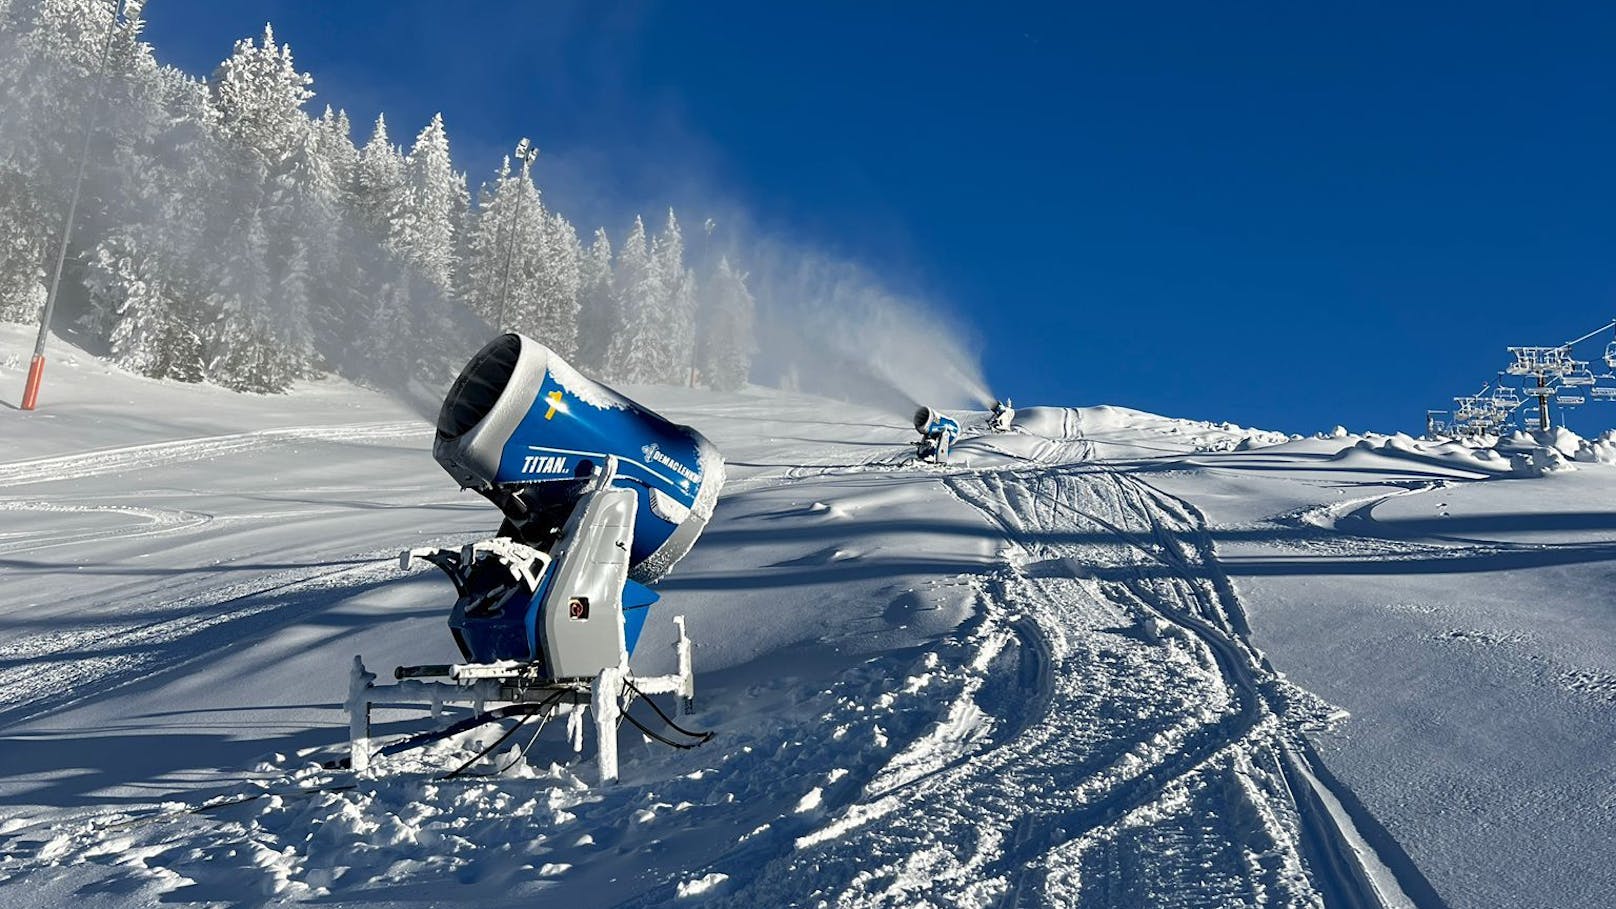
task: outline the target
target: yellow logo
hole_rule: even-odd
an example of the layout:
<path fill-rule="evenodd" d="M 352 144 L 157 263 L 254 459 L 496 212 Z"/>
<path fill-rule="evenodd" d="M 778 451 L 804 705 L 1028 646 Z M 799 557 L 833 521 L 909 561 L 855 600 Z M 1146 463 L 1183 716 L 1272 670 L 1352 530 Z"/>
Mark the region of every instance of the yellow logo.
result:
<path fill-rule="evenodd" d="M 544 418 L 550 421 L 559 409 L 563 408 L 563 391 L 556 390 L 549 393 L 546 397 L 551 403 Z"/>

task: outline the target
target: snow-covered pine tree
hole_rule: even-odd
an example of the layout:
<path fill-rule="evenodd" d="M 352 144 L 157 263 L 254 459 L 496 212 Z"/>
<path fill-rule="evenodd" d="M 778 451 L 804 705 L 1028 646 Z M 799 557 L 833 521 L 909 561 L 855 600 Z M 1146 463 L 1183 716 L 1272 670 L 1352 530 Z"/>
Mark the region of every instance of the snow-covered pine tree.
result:
<path fill-rule="evenodd" d="M 578 350 L 578 327 L 581 251 L 577 234 L 571 224 L 559 213 L 546 212 L 542 226 L 543 234 L 537 266 L 539 296 L 543 305 L 542 334 L 538 336 L 545 344 L 570 361 L 575 358 Z"/>
<path fill-rule="evenodd" d="M 355 176 L 359 153 L 352 140 L 350 122 L 345 110 L 340 109 L 334 110 L 328 105 L 318 120 L 314 124 L 314 132 L 318 153 L 330 174 L 339 199 L 343 190 L 350 188 Z"/>
<path fill-rule="evenodd" d="M 296 71 L 289 46 L 276 46 L 271 26 L 266 25 L 261 44 L 246 38 L 238 41 L 231 56 L 221 63 L 209 85 L 219 133 L 228 146 L 237 205 L 225 235 L 226 249 L 221 259 L 226 274 L 216 283 L 219 314 L 211 332 L 204 332 L 212 376 L 229 387 L 258 391 L 279 391 L 306 369 L 311 346 L 308 324 L 310 238 L 304 234 L 307 207 L 291 170 L 294 154 L 313 164 L 311 124 L 300 108 L 312 96 L 310 76 Z"/>
<path fill-rule="evenodd" d="M 521 331 L 542 339 L 544 311 L 539 276 L 546 213 L 527 169 L 513 173 L 506 157 L 492 187 L 483 186 L 471 242 L 462 299 L 494 328 Z"/>
<path fill-rule="evenodd" d="M 695 288 L 693 276 L 689 275 L 684 265 L 684 245 L 681 228 L 674 211 L 670 206 L 664 228 L 652 246 L 652 265 L 656 283 L 658 299 L 654 308 L 661 341 L 657 355 L 656 375 L 652 381 L 674 385 L 686 384 L 693 361 Z"/>
<path fill-rule="evenodd" d="M 673 279 L 671 287 L 664 289 L 667 294 L 664 312 L 668 350 L 671 364 L 665 380 L 666 384 L 683 385 L 691 383 L 693 379 L 692 371 L 697 368 L 696 351 L 696 333 L 698 321 L 697 294 L 697 278 L 693 269 L 686 269 Z"/>
<path fill-rule="evenodd" d="M 457 176 L 452 167 L 447 136 L 441 114 L 437 114 L 419 134 L 406 160 L 408 187 L 406 202 L 409 214 L 400 242 L 401 249 L 406 258 L 428 282 L 445 295 L 449 292 L 455 268 L 456 241 L 454 231 L 459 215 L 457 208 L 463 196 L 463 186 L 457 186 Z"/>
<path fill-rule="evenodd" d="M 0 33 L 0 318 L 30 321 L 37 319 L 45 298 L 46 261 L 61 236 L 63 216 L 77 163 L 83 128 L 100 86 L 95 77 L 108 34 L 117 35 L 111 8 L 95 0 L 18 0 L 5 6 Z M 93 196 L 81 206 L 86 215 L 97 207 Z M 75 252 L 85 245 L 75 242 Z"/>
<path fill-rule="evenodd" d="M 176 289 L 158 259 L 143 250 L 144 245 L 121 235 L 113 235 L 95 245 L 85 269 L 85 285 L 93 307 L 112 328 L 106 333 L 109 355 L 117 364 L 150 377 L 199 383 L 204 377 L 199 337 L 183 312 L 177 311 Z"/>
<path fill-rule="evenodd" d="M 755 303 L 746 283 L 746 275 L 734 269 L 725 257 L 720 259 L 717 268 L 705 288 L 699 359 L 699 369 L 704 384 L 717 390 L 734 391 L 743 387 L 748 379 L 751 357 L 755 347 L 753 328 Z"/>
<path fill-rule="evenodd" d="M 219 113 L 218 128 L 225 139 L 236 149 L 259 156 L 269 174 L 277 172 L 292 154 L 309 124 L 301 106 L 314 95 L 309 89 L 312 79 L 308 74 L 298 72 L 294 65 L 290 46 L 277 46 L 271 25 L 266 24 L 261 43 L 256 45 L 251 38 L 238 40 L 231 56 L 220 64 L 209 83 L 214 105 Z"/>
<path fill-rule="evenodd" d="M 502 206 L 502 213 L 511 218 L 504 237 L 504 258 L 498 265 L 496 273 L 497 311 L 502 311 L 507 326 L 543 341 L 547 332 L 544 325 L 545 307 L 542 269 L 543 263 L 544 224 L 547 215 L 539 193 L 525 168 L 505 184 L 506 196 L 516 197 Z"/>
<path fill-rule="evenodd" d="M 456 291 L 457 298 L 493 328 L 502 328 L 497 323 L 499 267 L 505 248 L 505 233 L 509 228 L 510 215 L 502 219 L 497 210 L 499 203 L 498 190 L 511 175 L 510 158 L 503 158 L 492 185 L 485 183 L 479 187 L 477 205 L 469 214 L 465 242 L 465 254 L 460 265 L 460 275 Z"/>
<path fill-rule="evenodd" d="M 50 216 L 30 189 L 24 176 L 19 172 L 0 166 L 0 321 L 32 322 L 38 318 L 46 297 L 45 274 L 46 240 L 56 234 L 48 226 Z"/>
<path fill-rule="evenodd" d="M 648 243 L 643 220 L 637 216 L 629 233 L 617 255 L 613 281 L 616 304 L 614 308 L 622 320 L 610 339 L 603 374 L 611 380 L 634 383 L 651 383 L 663 381 L 671 368 L 663 338 L 664 324 L 660 311 L 663 298 L 663 285 L 659 280 Z"/>
<path fill-rule="evenodd" d="M 390 142 L 384 115 L 378 115 L 371 137 L 359 153 L 355 171 L 352 193 L 353 204 L 358 218 L 370 231 L 375 240 L 388 249 L 397 250 L 401 247 L 400 239 L 413 229 L 409 222 L 408 183 L 404 158 Z"/>
<path fill-rule="evenodd" d="M 605 228 L 597 228 L 592 243 L 581 255 L 579 272 L 579 345 L 578 360 L 580 367 L 593 374 L 604 375 L 608 348 L 620 322 L 617 316 L 613 286 L 612 251 L 610 241 Z"/>
<path fill-rule="evenodd" d="M 316 358 L 312 311 L 316 301 L 317 273 L 324 271 L 336 237 L 335 224 L 336 189 L 332 173 L 319 152 L 313 128 L 306 128 L 283 170 L 271 178 L 266 215 L 270 223 L 268 320 L 291 367 L 299 375 L 306 374 Z"/>

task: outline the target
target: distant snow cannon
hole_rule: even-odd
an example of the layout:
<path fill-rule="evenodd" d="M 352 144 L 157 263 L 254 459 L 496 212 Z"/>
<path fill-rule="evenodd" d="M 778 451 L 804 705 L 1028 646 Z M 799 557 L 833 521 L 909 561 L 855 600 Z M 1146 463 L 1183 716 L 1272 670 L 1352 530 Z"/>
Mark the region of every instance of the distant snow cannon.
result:
<path fill-rule="evenodd" d="M 914 417 L 914 426 L 922 438 L 916 442 L 917 456 L 920 460 L 946 464 L 952 445 L 961 432 L 960 424 L 953 419 L 929 407 L 922 406 L 916 411 Z"/>
<path fill-rule="evenodd" d="M 421 558 L 446 572 L 459 594 L 448 623 L 466 664 L 398 667 L 399 685 L 379 690 L 357 657 L 348 706 L 352 714 L 353 768 L 369 765 L 368 714 L 371 702 L 397 700 L 396 688 L 430 688 L 434 702 L 506 703 L 483 717 L 548 714 L 589 704 L 597 719 L 602 779 L 616 777 L 615 730 L 624 714 L 621 696 L 677 692 L 687 713 L 692 707 L 693 679 L 683 617 L 676 617 L 679 673 L 657 678 L 634 678 L 628 664 L 656 595 L 644 586 L 661 578 L 690 550 L 711 516 L 723 479 L 723 461 L 712 444 L 695 429 L 676 424 L 578 372 L 552 351 L 524 335 L 509 333 L 495 338 L 473 357 L 450 388 L 439 414 L 433 452 L 438 463 L 464 488 L 474 489 L 498 507 L 505 519 L 496 537 L 457 548 L 421 548 L 401 553 L 404 568 Z"/>
<path fill-rule="evenodd" d="M 995 402 L 991 411 L 988 425 L 992 431 L 1000 433 L 1008 432 L 1012 429 L 1015 413 L 1012 400 L 1007 399 Z"/>

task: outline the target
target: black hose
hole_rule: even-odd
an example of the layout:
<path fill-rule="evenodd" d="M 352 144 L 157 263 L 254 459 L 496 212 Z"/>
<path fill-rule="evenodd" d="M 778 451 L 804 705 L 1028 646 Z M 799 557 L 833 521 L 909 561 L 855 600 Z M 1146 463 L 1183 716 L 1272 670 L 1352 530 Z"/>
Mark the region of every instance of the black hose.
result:
<path fill-rule="evenodd" d="M 701 740 L 698 744 L 710 740 L 716 734 L 712 731 L 696 731 L 688 730 L 680 726 L 675 722 L 653 701 L 637 688 L 630 679 L 625 678 L 624 683 L 627 688 L 642 700 L 649 704 L 666 725 L 676 731 L 688 737 Z"/>
<path fill-rule="evenodd" d="M 661 743 L 677 749 L 684 750 L 694 749 L 704 743 L 708 739 L 704 738 L 693 742 L 677 742 L 666 737 L 644 725 L 641 721 L 626 712 L 621 715 L 644 735 Z"/>
<path fill-rule="evenodd" d="M 521 720 L 510 729 L 504 733 L 494 742 L 453 770 L 438 777 L 439 781 L 458 777 L 474 764 L 496 750 L 526 724 L 533 716 L 543 714 L 556 705 L 567 691 L 563 689 L 557 691 L 538 704 L 523 704 L 513 705 L 486 712 L 490 714 L 503 710 L 519 707 L 527 709 L 513 713 L 507 713 L 503 716 L 521 714 Z"/>

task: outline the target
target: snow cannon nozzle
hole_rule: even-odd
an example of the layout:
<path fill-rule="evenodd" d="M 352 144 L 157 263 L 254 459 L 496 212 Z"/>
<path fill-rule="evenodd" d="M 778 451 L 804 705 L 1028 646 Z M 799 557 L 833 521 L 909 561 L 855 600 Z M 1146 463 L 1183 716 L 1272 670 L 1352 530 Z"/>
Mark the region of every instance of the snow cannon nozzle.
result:
<path fill-rule="evenodd" d="M 631 578 L 644 584 L 656 581 L 687 553 L 707 523 L 723 481 L 723 461 L 714 446 L 696 430 L 672 422 L 610 388 L 579 373 L 559 355 L 525 335 L 508 332 L 493 339 L 471 359 L 450 388 L 439 413 L 434 449 L 435 460 L 463 487 L 475 489 L 499 507 L 507 519 L 501 533 L 519 542 L 544 548 L 551 543 L 567 515 L 611 456 L 619 460 L 612 485 L 635 492 L 637 512 L 631 551 Z"/>

